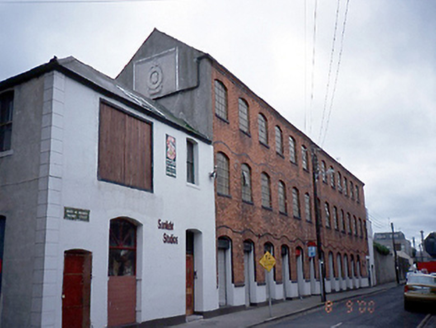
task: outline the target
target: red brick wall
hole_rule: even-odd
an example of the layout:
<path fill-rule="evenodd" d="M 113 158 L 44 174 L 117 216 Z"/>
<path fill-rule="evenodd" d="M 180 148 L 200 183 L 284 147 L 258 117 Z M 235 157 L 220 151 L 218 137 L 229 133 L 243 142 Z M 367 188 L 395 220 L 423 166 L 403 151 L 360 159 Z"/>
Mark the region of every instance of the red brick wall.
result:
<path fill-rule="evenodd" d="M 223 152 L 230 160 L 230 197 L 216 195 L 217 238 L 225 236 L 232 240 L 233 282 L 241 286 L 244 282 L 244 263 L 243 242 L 248 239 L 255 244 L 256 280 L 259 284 L 264 282 L 264 270 L 258 262 L 264 252 L 264 244 L 270 241 L 274 246 L 274 255 L 277 261 L 275 277 L 277 282 L 282 282 L 281 253 L 281 246 L 288 246 L 290 251 L 291 280 L 297 280 L 295 249 L 300 246 L 304 251 L 304 268 L 305 278 L 309 280 L 309 263 L 307 253 L 307 241 L 316 241 L 314 202 L 313 195 L 311 150 L 312 142 L 302 133 L 256 96 L 222 67 L 215 65 L 212 71 L 212 79 L 216 79 L 223 83 L 227 89 L 228 101 L 228 122 L 214 115 L 214 153 Z M 321 150 L 318 154 L 318 161 L 325 160 L 328 169 L 331 166 L 350 182 L 359 186 L 359 203 L 320 181 L 318 185 L 318 195 L 321 204 L 322 222 L 321 235 L 326 261 L 327 278 L 329 276 L 328 253 L 333 251 L 335 267 L 337 254 L 347 254 L 350 262 L 351 254 L 355 258 L 360 257 L 362 276 L 366 276 L 365 257 L 368 253 L 366 237 L 350 235 L 333 229 L 333 206 L 350 214 L 362 219 L 362 226 L 365 216 L 363 184 L 344 168 Z M 245 162 L 251 169 L 251 176 L 253 203 L 249 204 L 241 200 L 241 165 Z M 249 105 L 250 136 L 239 130 L 238 100 L 241 96 Z M 261 207 L 261 172 L 267 173 L 271 180 L 272 210 Z M 267 118 L 269 147 L 260 144 L 258 136 L 258 116 L 260 112 Z M 286 187 L 287 215 L 279 213 L 278 196 L 278 180 L 284 181 Z M 295 186 L 299 190 L 301 219 L 294 218 L 292 212 L 292 190 Z M 284 150 L 283 156 L 276 153 L 275 140 L 275 128 L 276 124 L 282 129 Z M 296 141 L 297 164 L 290 163 L 288 136 L 293 137 Z M 310 193 L 312 222 L 307 222 L 305 216 L 304 193 Z M 309 172 L 302 169 L 301 158 L 301 145 L 305 145 L 308 150 Z M 331 229 L 325 228 L 324 217 L 324 205 L 325 201 L 329 202 L 331 215 Z M 317 261 L 314 269 L 318 271 Z M 214 90 L 212 81 L 212 95 Z"/>

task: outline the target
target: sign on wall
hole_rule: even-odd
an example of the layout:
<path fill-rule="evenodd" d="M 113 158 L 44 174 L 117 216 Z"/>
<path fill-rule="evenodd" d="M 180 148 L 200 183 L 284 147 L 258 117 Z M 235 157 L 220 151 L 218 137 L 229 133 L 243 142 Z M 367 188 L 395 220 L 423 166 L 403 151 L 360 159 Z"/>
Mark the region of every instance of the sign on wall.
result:
<path fill-rule="evenodd" d="M 166 135 L 166 174 L 169 176 L 176 177 L 176 140 L 173 136 Z"/>
<path fill-rule="evenodd" d="M 90 210 L 67 207 L 64 207 L 64 219 L 79 221 L 89 222 L 89 220 Z"/>

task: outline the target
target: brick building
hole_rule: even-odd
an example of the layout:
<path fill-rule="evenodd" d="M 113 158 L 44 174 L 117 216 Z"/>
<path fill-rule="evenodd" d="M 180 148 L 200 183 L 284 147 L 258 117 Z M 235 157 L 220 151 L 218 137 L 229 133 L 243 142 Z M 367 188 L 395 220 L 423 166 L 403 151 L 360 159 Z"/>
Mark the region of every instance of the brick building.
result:
<path fill-rule="evenodd" d="M 363 183 L 288 121 L 211 56 L 195 49 L 155 29 L 117 78 L 119 82 L 159 102 L 199 131 L 213 140 L 216 168 L 210 168 L 211 178 L 215 178 L 215 196 L 219 302 L 221 306 L 239 306 L 265 302 L 268 292 L 266 287 L 268 278 L 271 284 L 271 295 L 274 300 L 320 293 L 318 256 L 309 257 L 309 246 L 316 246 L 316 231 L 314 203 L 313 160 L 317 161 L 317 190 L 321 227 L 320 231 L 325 261 L 326 278 L 325 287 L 328 292 L 368 286 L 366 259 L 368 253 Z M 266 275 L 259 261 L 266 250 L 273 254 L 277 262 L 271 274 Z"/>

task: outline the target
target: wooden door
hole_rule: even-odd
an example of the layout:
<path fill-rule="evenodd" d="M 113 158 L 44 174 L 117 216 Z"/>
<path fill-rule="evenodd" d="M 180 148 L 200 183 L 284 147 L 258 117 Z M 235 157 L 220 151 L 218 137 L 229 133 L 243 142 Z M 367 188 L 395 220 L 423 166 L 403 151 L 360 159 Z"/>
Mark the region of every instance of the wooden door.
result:
<path fill-rule="evenodd" d="M 194 312 L 194 258 L 192 254 L 186 254 L 186 315 L 192 315 Z"/>
<path fill-rule="evenodd" d="M 71 251 L 66 251 L 64 257 L 63 293 L 62 296 L 62 327 L 75 328 L 81 328 L 90 327 L 90 294 L 91 272 L 91 253 L 77 250 L 73 250 Z"/>

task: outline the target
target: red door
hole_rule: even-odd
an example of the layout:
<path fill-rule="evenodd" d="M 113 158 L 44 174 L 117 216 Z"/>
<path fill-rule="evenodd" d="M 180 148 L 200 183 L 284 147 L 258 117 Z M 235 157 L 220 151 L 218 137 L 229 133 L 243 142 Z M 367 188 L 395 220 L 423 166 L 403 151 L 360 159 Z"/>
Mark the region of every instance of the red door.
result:
<path fill-rule="evenodd" d="M 63 293 L 62 296 L 62 327 L 75 328 L 81 328 L 90 327 L 90 293 L 91 271 L 91 253 L 78 250 L 65 251 L 64 260 Z"/>
<path fill-rule="evenodd" d="M 186 254 L 186 315 L 192 315 L 194 312 L 194 259 L 192 254 Z"/>

